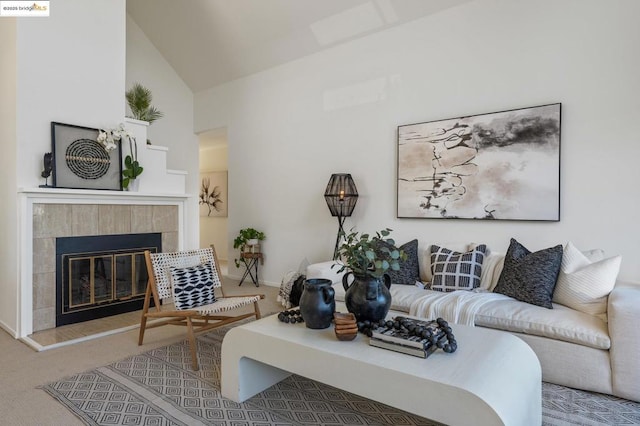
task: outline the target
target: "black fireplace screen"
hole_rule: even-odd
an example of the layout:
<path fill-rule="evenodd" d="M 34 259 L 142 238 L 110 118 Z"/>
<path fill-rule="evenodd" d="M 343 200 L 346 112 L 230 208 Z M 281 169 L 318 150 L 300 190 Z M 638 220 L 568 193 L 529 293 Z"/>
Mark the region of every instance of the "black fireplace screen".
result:
<path fill-rule="evenodd" d="M 143 251 L 161 252 L 161 233 L 98 236 L 57 238 L 56 242 L 57 266 L 57 280 L 56 326 L 89 320 L 140 309 L 144 298 L 148 277 Z"/>

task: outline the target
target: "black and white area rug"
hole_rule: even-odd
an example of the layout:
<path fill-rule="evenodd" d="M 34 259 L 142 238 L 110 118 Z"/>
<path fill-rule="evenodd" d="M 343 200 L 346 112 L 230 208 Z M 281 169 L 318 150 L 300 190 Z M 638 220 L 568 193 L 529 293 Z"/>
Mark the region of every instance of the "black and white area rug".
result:
<path fill-rule="evenodd" d="M 220 349 L 225 330 L 220 329 L 198 337 L 200 370 L 196 372 L 192 371 L 188 345 L 185 341 L 149 351 L 106 366 L 72 376 L 41 387 L 89 425 L 249 425 L 253 426 L 274 425 L 433 425 L 428 420 L 320 383 L 294 375 L 243 403 L 238 404 L 222 397 L 220 393 Z M 543 425 L 640 425 L 640 404 L 605 395 L 589 393 L 543 382 Z"/>

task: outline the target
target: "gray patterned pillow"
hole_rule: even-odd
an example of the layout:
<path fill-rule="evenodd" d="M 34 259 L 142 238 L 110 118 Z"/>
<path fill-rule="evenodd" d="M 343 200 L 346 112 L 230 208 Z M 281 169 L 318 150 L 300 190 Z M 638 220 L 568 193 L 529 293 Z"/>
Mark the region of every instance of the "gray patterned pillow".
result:
<path fill-rule="evenodd" d="M 552 299 L 562 262 L 563 246 L 559 245 L 532 253 L 512 237 L 509 248 L 505 256 L 504 267 L 494 291 L 527 303 L 552 309 Z"/>
<path fill-rule="evenodd" d="M 213 275 L 213 268 L 211 262 L 185 268 L 179 268 L 171 267 L 170 269 L 174 300 L 174 304 L 177 310 L 181 310 L 190 309 L 213 303 L 215 302 Z"/>
<path fill-rule="evenodd" d="M 477 246 L 471 251 L 464 253 L 457 252 L 446 248 L 435 245 L 431 245 L 431 256 L 432 280 L 430 288 L 437 291 L 448 292 L 459 290 L 472 290 L 480 286 L 482 264 L 487 250 L 486 245 L 482 244 Z"/>
<path fill-rule="evenodd" d="M 397 271 L 390 270 L 386 273 L 390 276 L 392 284 L 415 285 L 416 281 L 420 280 L 419 272 L 418 253 L 418 240 L 414 239 L 398 247 L 398 249 L 402 250 L 407 256 L 406 260 L 399 262 L 400 269 Z M 390 249 L 393 247 L 384 241 L 378 240 L 377 242 L 378 246 L 384 246 Z"/>

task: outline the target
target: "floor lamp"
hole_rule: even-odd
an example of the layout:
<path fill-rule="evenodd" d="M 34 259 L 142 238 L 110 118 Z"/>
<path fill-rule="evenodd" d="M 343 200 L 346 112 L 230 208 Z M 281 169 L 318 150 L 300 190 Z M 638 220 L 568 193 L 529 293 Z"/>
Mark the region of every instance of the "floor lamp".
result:
<path fill-rule="evenodd" d="M 337 217 L 339 225 L 337 238 L 336 240 L 333 259 L 337 259 L 340 242 L 340 240 L 345 234 L 343 227 L 345 218 L 351 216 L 358 198 L 358 193 L 354 182 L 350 174 L 341 173 L 339 174 L 332 174 L 325 191 L 324 196 L 332 216 Z"/>

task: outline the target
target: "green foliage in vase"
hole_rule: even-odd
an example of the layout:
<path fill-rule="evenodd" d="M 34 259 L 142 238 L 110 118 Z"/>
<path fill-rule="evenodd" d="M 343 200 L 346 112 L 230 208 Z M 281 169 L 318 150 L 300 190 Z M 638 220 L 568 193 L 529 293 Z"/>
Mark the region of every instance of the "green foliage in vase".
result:
<path fill-rule="evenodd" d="M 133 115 L 133 118 L 151 123 L 158 119 L 163 117 L 163 113 L 161 112 L 155 107 L 151 105 L 152 99 L 152 94 L 150 90 L 138 83 L 135 83 L 130 90 L 125 92 L 125 96 Z"/>
<path fill-rule="evenodd" d="M 395 242 L 392 238 L 388 238 L 392 230 L 387 228 L 370 235 L 366 233 L 360 234 L 351 230 L 351 232 L 345 236 L 345 242 L 339 247 L 338 251 L 339 259 L 343 262 L 333 266 L 339 267 L 339 273 L 348 268 L 354 275 L 363 277 L 380 278 L 388 271 L 392 270 L 396 271 L 400 269 L 400 262 L 407 259 L 406 253 L 395 246 Z"/>
<path fill-rule="evenodd" d="M 252 239 L 256 239 L 260 241 L 264 240 L 266 237 L 264 233 L 253 228 L 246 228 L 240 230 L 238 236 L 234 240 L 234 249 L 239 249 L 242 253 L 248 241 Z M 234 263 L 238 269 L 240 266 L 239 259 L 234 259 Z"/>

